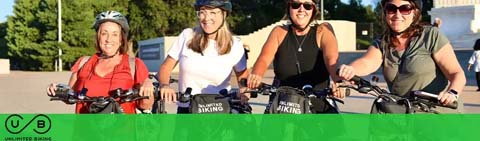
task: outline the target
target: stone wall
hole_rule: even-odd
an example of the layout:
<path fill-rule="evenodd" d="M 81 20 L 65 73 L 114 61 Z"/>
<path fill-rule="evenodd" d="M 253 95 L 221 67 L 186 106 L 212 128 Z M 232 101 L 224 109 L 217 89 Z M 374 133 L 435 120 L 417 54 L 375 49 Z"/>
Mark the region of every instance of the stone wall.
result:
<path fill-rule="evenodd" d="M 10 64 L 9 59 L 0 59 L 0 74 L 9 74 L 10 72 Z"/>
<path fill-rule="evenodd" d="M 452 44 L 455 49 L 463 49 L 467 48 L 470 49 L 473 45 L 476 39 L 480 38 L 480 5 L 467 5 L 465 6 L 452 6 L 446 7 L 434 8 L 428 13 L 431 15 L 432 19 L 436 18 L 440 18 L 442 20 L 442 24 L 439 29 L 448 37 Z"/>
<path fill-rule="evenodd" d="M 449 7 L 462 6 L 471 5 L 480 4 L 480 0 L 433 0 L 434 4 L 434 6 L 433 8 Z"/>

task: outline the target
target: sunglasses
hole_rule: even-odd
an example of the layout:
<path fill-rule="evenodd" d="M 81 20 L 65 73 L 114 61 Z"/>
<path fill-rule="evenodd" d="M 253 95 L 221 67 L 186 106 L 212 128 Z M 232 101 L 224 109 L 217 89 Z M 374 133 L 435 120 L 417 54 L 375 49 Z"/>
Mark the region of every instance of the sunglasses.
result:
<path fill-rule="evenodd" d="M 315 4 L 311 3 L 306 2 L 308 3 L 293 2 L 291 2 L 289 3 L 291 8 L 294 9 L 299 9 L 301 5 L 302 6 L 303 4 L 303 7 L 307 10 L 312 10 L 314 8 Z"/>
<path fill-rule="evenodd" d="M 413 7 L 412 6 L 408 4 L 402 5 L 398 7 L 395 5 L 391 4 L 387 4 L 385 7 L 385 11 L 389 14 L 393 14 L 397 13 L 397 10 L 398 12 L 399 10 L 402 15 L 406 15 L 410 14 L 413 9 Z"/>

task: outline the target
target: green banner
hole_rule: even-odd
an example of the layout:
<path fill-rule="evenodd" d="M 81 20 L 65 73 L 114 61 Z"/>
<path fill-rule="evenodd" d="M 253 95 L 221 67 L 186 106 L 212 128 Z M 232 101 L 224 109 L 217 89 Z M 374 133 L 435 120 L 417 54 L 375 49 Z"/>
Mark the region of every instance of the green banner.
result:
<path fill-rule="evenodd" d="M 2 114 L 0 118 L 4 123 L 5 127 L 0 130 L 1 141 L 59 141 L 74 140 L 129 141 L 174 140 L 239 140 L 243 141 L 272 140 L 343 140 L 347 141 L 358 140 L 416 140 L 449 141 L 456 140 L 463 141 L 467 140 L 476 141 L 480 140 L 480 115 L 459 114 L 455 115 L 437 115 L 425 114 L 411 115 L 397 114 L 381 115 L 359 114 L 330 114 L 314 115 L 310 114 L 300 115 L 262 115 L 258 114 L 248 115 L 180 115 L 171 114 L 159 115 L 99 115 L 87 114 L 83 115 L 65 114 Z"/>

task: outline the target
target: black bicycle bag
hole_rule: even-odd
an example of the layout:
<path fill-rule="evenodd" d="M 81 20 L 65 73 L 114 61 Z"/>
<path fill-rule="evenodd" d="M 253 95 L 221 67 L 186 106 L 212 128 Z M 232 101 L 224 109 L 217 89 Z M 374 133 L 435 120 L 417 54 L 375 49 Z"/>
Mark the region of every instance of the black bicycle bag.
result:
<path fill-rule="evenodd" d="M 287 86 L 282 86 L 277 89 L 276 93 L 272 93 L 270 96 L 269 103 L 266 108 L 265 113 L 266 114 L 299 114 L 310 113 L 309 107 L 309 102 L 308 98 L 306 98 L 304 93 L 302 90 L 295 88 Z"/>
<path fill-rule="evenodd" d="M 192 97 L 190 105 L 190 112 L 196 114 L 205 114 L 218 113 L 222 113 L 226 114 L 231 112 L 230 104 L 229 103 L 228 98 L 223 96 L 219 94 L 197 94 Z"/>

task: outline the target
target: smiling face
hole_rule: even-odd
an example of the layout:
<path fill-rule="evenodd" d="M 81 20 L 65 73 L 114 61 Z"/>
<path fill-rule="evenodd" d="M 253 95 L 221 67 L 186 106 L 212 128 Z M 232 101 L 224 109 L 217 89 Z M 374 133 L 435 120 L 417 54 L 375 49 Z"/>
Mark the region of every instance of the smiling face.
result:
<path fill-rule="evenodd" d="M 384 12 L 386 17 L 386 22 L 392 31 L 397 32 L 401 32 L 407 29 L 413 22 L 416 10 L 412 4 L 408 1 L 400 0 L 391 0 L 384 5 Z"/>
<path fill-rule="evenodd" d="M 100 25 L 97 35 L 97 37 L 99 44 L 100 50 L 104 55 L 111 56 L 116 54 L 119 50 L 120 46 L 122 46 L 122 30 L 120 25 L 116 23 L 112 22 L 105 22 Z"/>
<path fill-rule="evenodd" d="M 289 12 L 292 22 L 300 27 L 305 27 L 309 24 L 310 20 L 312 17 L 314 12 L 313 12 L 315 8 L 315 3 L 311 0 L 293 0 L 289 2 L 288 6 Z"/>
<path fill-rule="evenodd" d="M 205 7 L 201 7 L 199 11 L 197 11 L 197 15 L 199 22 L 200 25 L 204 32 L 208 34 L 216 32 L 220 27 L 224 21 L 224 19 L 226 15 L 224 11 L 219 8 L 213 8 Z"/>

